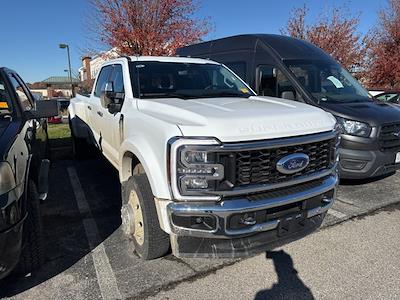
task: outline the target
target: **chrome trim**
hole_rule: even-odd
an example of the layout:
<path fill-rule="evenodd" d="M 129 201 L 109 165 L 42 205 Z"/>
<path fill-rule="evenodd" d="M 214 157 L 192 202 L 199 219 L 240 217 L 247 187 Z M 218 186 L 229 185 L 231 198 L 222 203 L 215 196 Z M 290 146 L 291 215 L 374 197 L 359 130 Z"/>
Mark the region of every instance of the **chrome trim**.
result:
<path fill-rule="evenodd" d="M 182 146 L 189 146 L 193 145 L 202 146 L 216 146 L 221 144 L 215 139 L 191 139 L 183 138 L 177 140 L 173 142 L 171 146 L 170 157 L 171 179 L 171 187 L 173 195 L 175 200 L 182 201 L 194 201 L 198 200 L 203 201 L 218 201 L 221 197 L 217 195 L 213 195 L 213 196 L 205 194 L 196 196 L 185 196 L 181 195 L 178 185 L 177 170 L 177 163 L 179 158 L 177 157 L 178 149 Z"/>
<path fill-rule="evenodd" d="M 336 172 L 325 179 L 320 186 L 315 187 L 305 191 L 273 198 L 267 198 L 262 200 L 252 201 L 245 198 L 227 200 L 212 204 L 202 203 L 192 203 L 188 202 L 184 203 L 172 202 L 167 205 L 168 214 L 171 225 L 172 232 L 179 235 L 182 235 L 213 238 L 230 238 L 237 236 L 275 229 L 279 224 L 279 220 L 274 220 L 259 224 L 256 224 L 248 228 L 233 230 L 229 230 L 226 225 L 229 217 L 235 213 L 244 213 L 276 207 L 301 201 L 320 195 L 336 188 L 338 184 L 338 177 Z M 216 217 L 217 221 L 216 229 L 211 231 L 205 230 L 198 230 L 185 228 L 174 225 L 172 221 L 172 214 L 184 216 L 190 216 L 194 215 L 198 216 L 205 215 Z M 331 199 L 326 199 L 326 205 L 313 209 L 307 211 L 307 218 L 309 218 L 326 212 L 334 203 L 336 191 Z"/>
<path fill-rule="evenodd" d="M 289 175 L 294 174 L 303 170 L 309 165 L 310 160 L 309 156 L 303 153 L 294 153 L 285 156 L 278 160 L 276 164 L 276 168 L 280 173 Z M 286 165 L 287 163 L 296 159 L 300 159 L 302 160 L 301 165 L 300 167 L 296 166 L 292 169 L 289 169 Z"/>
<path fill-rule="evenodd" d="M 179 147 L 187 145 L 192 146 L 194 150 L 205 150 L 209 152 L 216 152 L 220 153 L 227 152 L 252 150 L 277 148 L 281 147 L 305 144 L 331 139 L 339 136 L 339 132 L 335 124 L 335 129 L 331 131 L 307 135 L 286 138 L 282 138 L 257 141 L 228 143 L 221 143 L 217 138 L 201 138 L 191 137 L 174 139 L 171 143 L 170 159 L 171 189 L 175 200 L 180 201 L 217 201 L 222 199 L 222 196 L 233 196 L 248 193 L 254 193 L 294 185 L 313 180 L 329 175 L 337 168 L 337 160 L 331 168 L 314 173 L 310 175 L 302 176 L 282 183 L 272 184 L 268 184 L 252 185 L 248 187 L 238 187 L 228 191 L 199 191 L 199 195 L 187 196 L 181 195 L 178 185 L 177 170 L 177 152 Z M 335 146 L 337 150 L 340 140 L 338 140 Z"/>

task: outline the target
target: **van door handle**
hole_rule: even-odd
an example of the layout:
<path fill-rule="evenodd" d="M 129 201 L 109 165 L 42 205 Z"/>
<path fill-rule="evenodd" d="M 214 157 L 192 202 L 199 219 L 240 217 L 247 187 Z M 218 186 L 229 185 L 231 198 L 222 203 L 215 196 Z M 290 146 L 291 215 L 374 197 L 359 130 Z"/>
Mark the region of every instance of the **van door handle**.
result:
<path fill-rule="evenodd" d="M 103 117 L 103 113 L 101 111 L 97 111 L 97 114 L 101 117 Z"/>
<path fill-rule="evenodd" d="M 92 110 L 92 107 L 91 106 L 87 106 L 88 109 L 91 110 Z"/>

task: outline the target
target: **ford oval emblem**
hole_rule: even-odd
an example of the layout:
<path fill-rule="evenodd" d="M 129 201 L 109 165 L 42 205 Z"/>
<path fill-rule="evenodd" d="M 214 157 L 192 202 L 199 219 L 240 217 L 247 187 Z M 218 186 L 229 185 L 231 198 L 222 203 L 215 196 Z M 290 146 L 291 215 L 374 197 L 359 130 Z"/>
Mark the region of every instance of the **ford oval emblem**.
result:
<path fill-rule="evenodd" d="M 276 167 L 279 172 L 285 174 L 293 174 L 299 172 L 303 170 L 308 166 L 309 162 L 309 156 L 303 153 L 295 153 L 283 157 L 277 162 Z"/>

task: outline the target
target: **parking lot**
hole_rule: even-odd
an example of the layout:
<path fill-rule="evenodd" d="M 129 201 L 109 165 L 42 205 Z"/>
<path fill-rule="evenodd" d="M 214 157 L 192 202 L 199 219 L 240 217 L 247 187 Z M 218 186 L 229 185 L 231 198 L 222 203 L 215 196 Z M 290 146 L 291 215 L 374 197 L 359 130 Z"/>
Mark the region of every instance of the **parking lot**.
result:
<path fill-rule="evenodd" d="M 155 295 L 163 289 L 170 289 L 180 283 L 202 278 L 230 265 L 237 264 L 239 260 L 178 259 L 170 255 L 153 261 L 142 261 L 133 252 L 129 240 L 124 237 L 120 229 L 120 189 L 117 171 L 104 159 L 99 156 L 85 160 L 73 160 L 71 156 L 69 146 L 66 144 L 53 152 L 53 162 L 50 175 L 50 193 L 48 201 L 42 206 L 46 247 L 46 263 L 38 273 L 22 278 L 9 277 L 0 283 L 0 296 L 18 299 L 93 299 L 144 298 Z M 399 187 L 400 181 L 400 173 L 380 180 L 368 182 L 343 182 L 339 188 L 337 201 L 326 217 L 323 229 L 357 216 L 368 215 L 381 208 L 400 201 Z"/>

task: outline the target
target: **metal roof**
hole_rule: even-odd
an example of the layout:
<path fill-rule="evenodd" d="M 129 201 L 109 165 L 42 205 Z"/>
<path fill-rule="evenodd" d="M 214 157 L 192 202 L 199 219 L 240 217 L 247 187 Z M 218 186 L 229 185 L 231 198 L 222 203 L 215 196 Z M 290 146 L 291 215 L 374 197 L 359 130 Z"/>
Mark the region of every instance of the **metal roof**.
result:
<path fill-rule="evenodd" d="M 50 84 L 70 84 L 70 78 L 67 76 L 52 76 L 42 81 L 43 83 Z M 80 81 L 80 80 L 76 78 L 72 78 L 72 82 L 75 83 L 79 83 Z"/>

